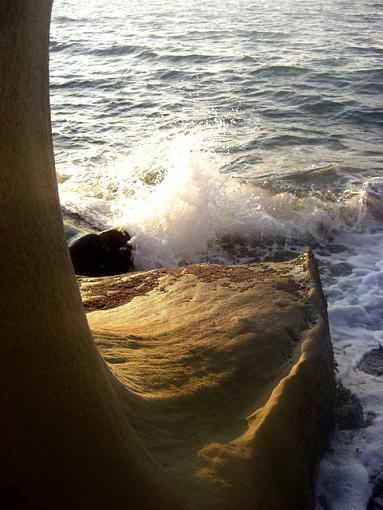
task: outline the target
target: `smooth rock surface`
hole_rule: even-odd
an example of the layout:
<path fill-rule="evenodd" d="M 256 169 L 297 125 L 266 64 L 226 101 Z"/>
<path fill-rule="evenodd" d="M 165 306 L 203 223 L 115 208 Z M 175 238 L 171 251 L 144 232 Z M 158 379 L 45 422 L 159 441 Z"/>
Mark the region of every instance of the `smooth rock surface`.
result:
<path fill-rule="evenodd" d="M 316 266 L 309 252 L 290 262 L 253 264 L 246 266 L 225 266 L 204 264 L 101 279 L 79 279 L 80 287 L 90 326 L 97 345 L 108 365 L 128 392 L 121 395 L 125 411 L 139 440 L 162 470 L 186 507 L 197 510 L 242 509 L 308 510 L 314 507 L 313 482 L 317 464 L 333 427 L 332 406 L 335 388 L 332 351 L 329 337 L 325 302 L 320 287 Z"/>
<path fill-rule="evenodd" d="M 368 374 L 378 377 L 383 377 L 383 347 L 379 347 L 374 349 L 366 354 L 358 365 L 358 368 Z"/>
<path fill-rule="evenodd" d="M 343 387 L 342 383 L 338 383 L 336 392 L 335 405 L 335 419 L 339 430 L 347 430 L 360 428 L 366 425 L 365 423 L 362 405 L 357 397 L 348 389 Z"/>

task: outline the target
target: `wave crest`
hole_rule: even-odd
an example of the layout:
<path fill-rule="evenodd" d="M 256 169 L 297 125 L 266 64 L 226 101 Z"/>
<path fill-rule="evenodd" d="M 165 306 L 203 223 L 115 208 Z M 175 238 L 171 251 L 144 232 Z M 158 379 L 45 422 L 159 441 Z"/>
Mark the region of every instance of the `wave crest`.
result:
<path fill-rule="evenodd" d="M 217 157 L 205 151 L 203 141 L 196 135 L 182 135 L 160 145 L 138 149 L 126 158 L 112 160 L 104 167 L 96 165 L 76 171 L 60 184 L 60 193 L 63 206 L 99 227 L 122 226 L 132 235 L 135 248 L 135 261 L 138 268 L 143 269 L 166 267 L 203 260 L 218 260 L 234 262 L 237 257 L 254 256 L 261 248 L 271 244 L 295 244 L 325 245 L 335 232 L 345 228 L 360 228 L 364 204 L 358 194 L 347 199 L 330 201 L 309 194 L 298 196 L 290 191 L 274 193 L 254 183 L 244 183 L 220 172 L 220 166 Z"/>

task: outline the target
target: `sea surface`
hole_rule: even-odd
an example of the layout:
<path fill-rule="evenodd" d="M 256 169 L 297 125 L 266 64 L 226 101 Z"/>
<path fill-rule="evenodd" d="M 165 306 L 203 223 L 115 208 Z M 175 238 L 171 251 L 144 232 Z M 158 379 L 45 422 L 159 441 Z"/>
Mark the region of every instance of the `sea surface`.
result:
<path fill-rule="evenodd" d="M 383 157 L 382 153 L 383 111 L 383 0 L 272 0 L 95 0 L 87 2 L 54 0 L 50 61 L 52 119 L 59 192 L 64 213 L 76 213 L 96 229 L 122 225 L 133 237 L 135 264 L 140 270 L 201 261 L 236 263 L 291 256 L 307 245 L 312 246 L 319 261 L 324 290 L 328 300 L 331 331 L 338 368 L 337 377 L 361 399 L 368 426 L 358 430 L 336 432 L 331 449 L 321 466 L 318 482 L 318 510 L 366 510 L 375 476 L 383 473 L 383 378 L 365 373 L 357 367 L 365 354 L 383 344 Z"/>

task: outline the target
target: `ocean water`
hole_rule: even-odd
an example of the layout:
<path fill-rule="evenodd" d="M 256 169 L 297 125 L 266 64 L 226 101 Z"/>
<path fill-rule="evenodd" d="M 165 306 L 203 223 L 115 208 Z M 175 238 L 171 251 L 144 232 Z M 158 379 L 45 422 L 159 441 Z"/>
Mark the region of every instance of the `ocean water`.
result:
<path fill-rule="evenodd" d="M 357 366 L 365 354 L 383 343 L 383 167 L 382 144 L 383 108 L 383 1 L 308 0 L 177 0 L 94 0 L 90 2 L 54 0 L 50 61 L 52 119 L 59 191 L 64 212 L 77 213 L 95 228 L 122 226 L 133 236 L 135 263 L 140 270 L 206 260 L 231 264 L 290 255 L 309 244 L 316 253 L 328 302 L 331 331 L 338 368 L 337 377 L 361 399 L 369 425 L 357 431 L 338 431 L 320 470 L 318 482 L 318 510 L 365 510 L 372 492 L 371 478 L 383 471 L 383 378 L 363 373 Z"/>

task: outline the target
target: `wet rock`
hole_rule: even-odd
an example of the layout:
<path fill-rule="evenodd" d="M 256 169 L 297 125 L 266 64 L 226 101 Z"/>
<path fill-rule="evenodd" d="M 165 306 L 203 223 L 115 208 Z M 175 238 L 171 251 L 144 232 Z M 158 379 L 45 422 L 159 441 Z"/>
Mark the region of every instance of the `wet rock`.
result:
<path fill-rule="evenodd" d="M 366 413 L 365 420 L 365 424 L 364 422 L 365 427 L 367 427 L 371 425 L 374 421 L 377 416 L 377 414 L 373 411 L 369 411 Z"/>
<path fill-rule="evenodd" d="M 370 477 L 370 482 L 372 486 L 372 493 L 367 506 L 367 510 L 383 510 L 383 473 L 376 473 Z"/>
<path fill-rule="evenodd" d="M 73 240 L 69 242 L 69 248 L 75 273 L 84 276 L 108 276 L 120 274 L 130 271 L 133 267 L 132 248 L 129 244 L 130 237 L 128 233 L 116 229 L 112 229 L 99 233 L 90 233 L 80 237 L 75 236 Z"/>
<path fill-rule="evenodd" d="M 326 303 L 320 286 L 319 273 L 310 251 L 289 262 L 227 266 L 206 263 L 98 279 L 78 278 L 89 324 L 100 352 L 115 375 L 134 395 L 123 396 L 129 404 L 129 417 L 149 453 L 176 481 L 177 489 L 184 499 L 183 508 L 218 510 L 227 509 L 309 510 L 314 508 L 314 477 L 332 431 L 335 387 L 333 358 L 327 322 Z"/>
<path fill-rule="evenodd" d="M 354 267 L 350 264 L 346 262 L 342 262 L 335 264 L 331 265 L 331 276 L 339 277 L 342 276 L 346 276 L 350 275 L 353 271 Z"/>
<path fill-rule="evenodd" d="M 368 374 L 380 377 L 383 376 L 383 349 L 380 345 L 378 348 L 374 349 L 365 355 L 360 363 L 359 362 L 358 368 Z"/>
<path fill-rule="evenodd" d="M 341 382 L 339 382 L 336 393 L 335 404 L 335 417 L 339 430 L 347 430 L 360 428 L 364 426 L 363 409 L 359 399 L 348 389 L 343 386 Z"/>

